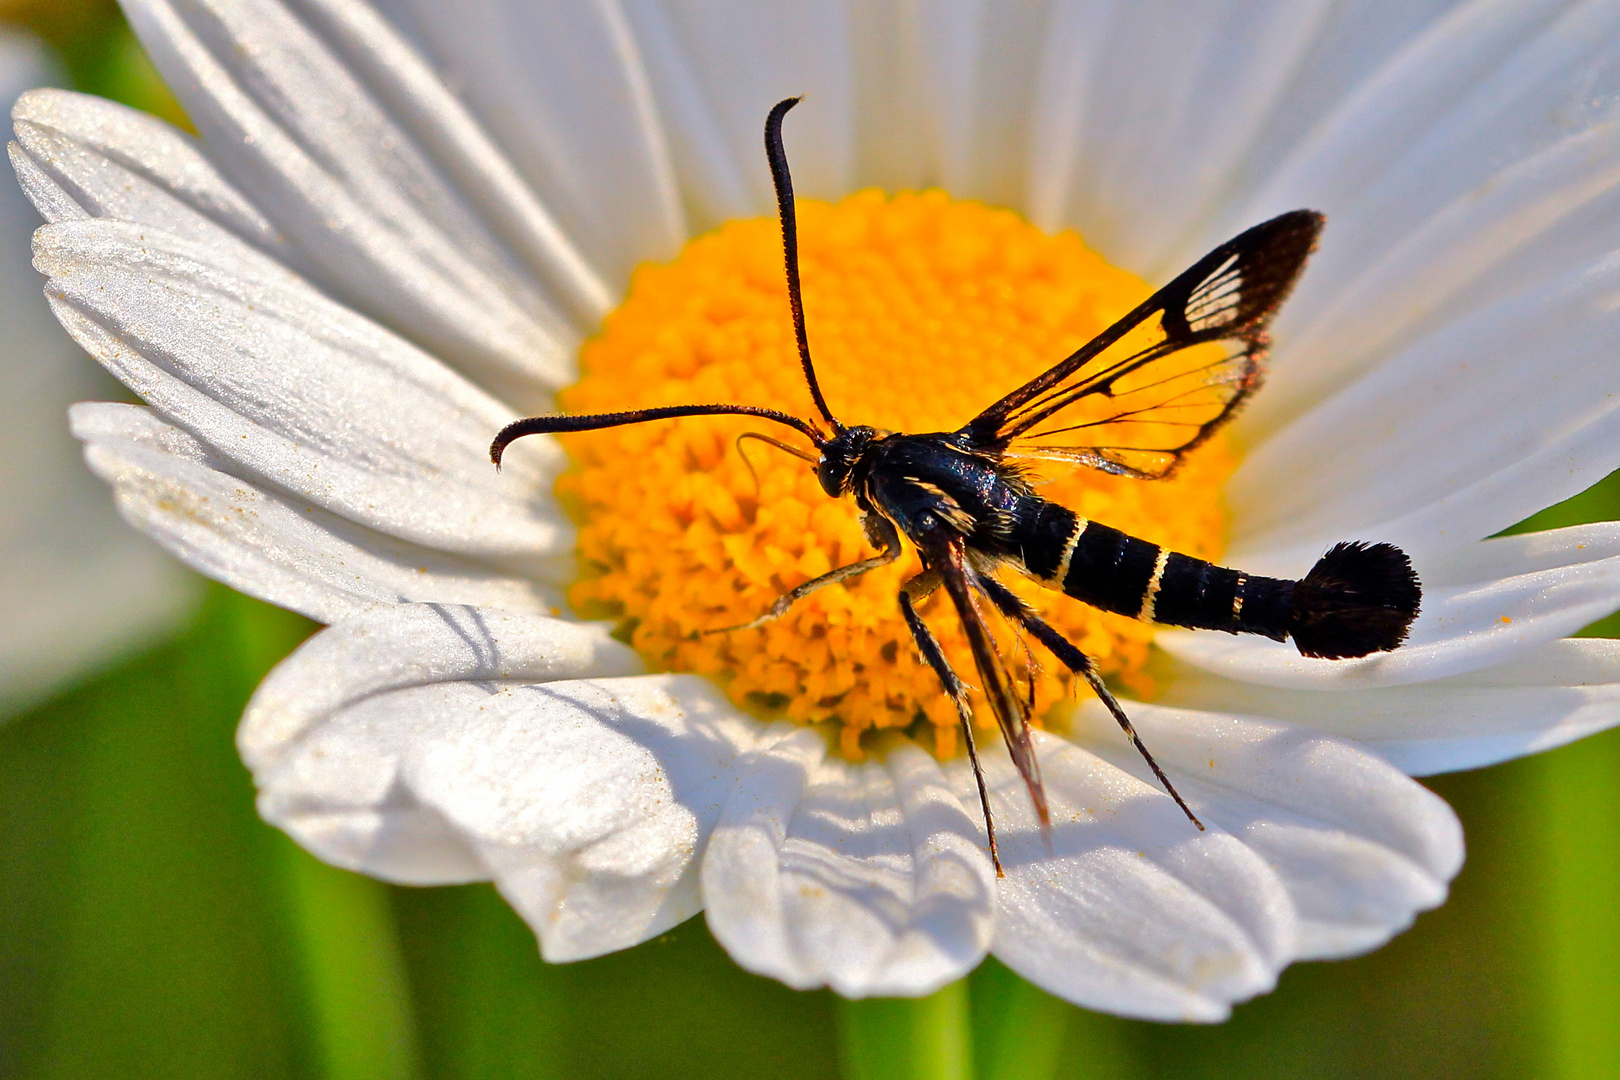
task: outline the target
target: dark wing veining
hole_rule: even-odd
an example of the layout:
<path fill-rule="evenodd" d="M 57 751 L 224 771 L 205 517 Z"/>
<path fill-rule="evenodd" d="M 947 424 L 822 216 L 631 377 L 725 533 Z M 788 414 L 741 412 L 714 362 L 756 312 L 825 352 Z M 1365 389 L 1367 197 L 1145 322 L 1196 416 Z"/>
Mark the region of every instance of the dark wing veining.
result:
<path fill-rule="evenodd" d="M 1013 456 L 1062 460 L 1116 474 L 1158 479 L 1170 475 L 1188 453 L 1234 415 L 1242 401 L 1259 386 L 1267 341 L 1265 329 L 1296 281 L 1319 236 L 1325 218 L 1315 211 L 1295 210 L 1256 226 L 1218 247 L 1071 356 L 986 409 L 959 432 L 972 446 Z"/>

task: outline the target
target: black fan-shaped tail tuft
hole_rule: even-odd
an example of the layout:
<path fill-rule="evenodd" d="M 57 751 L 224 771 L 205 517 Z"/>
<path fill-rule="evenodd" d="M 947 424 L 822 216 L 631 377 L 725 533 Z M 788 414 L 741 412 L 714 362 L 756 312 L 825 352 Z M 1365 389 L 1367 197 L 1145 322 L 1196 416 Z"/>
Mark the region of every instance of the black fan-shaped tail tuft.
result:
<path fill-rule="evenodd" d="M 1305 656 L 1333 659 L 1352 658 L 1394 649 L 1404 641 L 1421 604 L 1421 585 L 1406 553 L 1391 544 L 1354 541 L 1338 543 L 1324 555 L 1306 577 L 1294 585 L 1291 634 L 1298 649 Z"/>

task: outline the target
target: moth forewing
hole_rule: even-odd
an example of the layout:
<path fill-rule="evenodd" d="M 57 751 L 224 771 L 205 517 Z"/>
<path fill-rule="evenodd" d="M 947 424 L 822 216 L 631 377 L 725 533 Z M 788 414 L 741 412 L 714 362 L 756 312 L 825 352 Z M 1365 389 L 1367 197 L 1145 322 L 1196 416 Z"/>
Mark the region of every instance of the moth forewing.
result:
<path fill-rule="evenodd" d="M 1073 354 L 988 407 L 959 432 L 972 445 L 1018 455 L 1068 460 L 1118 474 L 1154 479 L 1171 474 L 1188 453 L 1225 424 L 1260 385 L 1266 346 L 1265 330 L 1313 252 L 1324 218 L 1312 210 L 1290 212 L 1247 230 L 1210 253 Z"/>

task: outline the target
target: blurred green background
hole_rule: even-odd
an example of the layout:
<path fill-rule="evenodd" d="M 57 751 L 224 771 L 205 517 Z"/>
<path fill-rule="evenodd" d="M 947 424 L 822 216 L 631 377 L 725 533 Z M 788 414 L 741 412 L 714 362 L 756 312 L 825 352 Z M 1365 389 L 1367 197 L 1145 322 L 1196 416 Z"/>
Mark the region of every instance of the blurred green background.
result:
<path fill-rule="evenodd" d="M 697 919 L 632 951 L 570 966 L 544 966 L 529 931 L 487 885 L 423 890 L 391 887 L 318 864 L 254 816 L 251 784 L 232 747 L 233 727 L 257 679 L 315 626 L 216 585 L 192 625 L 170 643 L 127 659 L 23 715 L 0 719 L 0 1076 L 36 1078 L 435 1078 L 944 1078 L 1306 1077 L 1589 1078 L 1620 1076 L 1620 918 L 1619 732 L 1532 759 L 1429 781 L 1461 814 L 1470 852 L 1449 902 L 1378 953 L 1350 961 L 1292 967 L 1273 994 L 1241 1007 L 1224 1026 L 1178 1027 L 1125 1021 L 1082 1011 L 1050 998 L 989 961 L 965 983 L 922 1003 L 842 1003 L 826 993 L 801 994 L 736 969 Z M 0 0 L 0 20 L 29 26 L 56 49 L 70 84 L 184 122 L 111 2 Z M 1620 479 L 1614 478 L 1520 526 L 1523 530 L 1620 517 Z M 1587 633 L 1620 631 L 1612 618 Z"/>

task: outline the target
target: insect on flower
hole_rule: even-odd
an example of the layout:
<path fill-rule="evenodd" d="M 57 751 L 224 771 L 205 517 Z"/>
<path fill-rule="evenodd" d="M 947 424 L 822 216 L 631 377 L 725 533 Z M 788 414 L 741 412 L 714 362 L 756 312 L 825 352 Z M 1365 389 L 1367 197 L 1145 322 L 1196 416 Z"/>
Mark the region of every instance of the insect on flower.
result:
<path fill-rule="evenodd" d="M 1269 324 L 1314 249 L 1325 219 L 1316 211 L 1293 210 L 1254 227 L 1216 248 L 1078 351 L 1010 393 L 953 432 L 889 433 L 837 420 L 821 393 L 811 358 L 800 290 L 795 202 L 780 130 L 796 98 L 777 103 L 766 120 L 765 145 L 778 201 L 788 293 L 797 347 L 810 395 L 830 434 L 812 421 L 764 407 L 727 404 L 678 405 L 607 414 L 535 417 L 512 422 L 495 437 L 490 454 L 497 467 L 508 444 L 525 435 L 590 430 L 685 416 L 734 414 L 764 418 L 794 429 L 809 439 L 820 456 L 764 436 L 752 435 L 815 465 L 819 483 L 830 497 L 854 496 L 866 537 L 879 554 L 820 575 L 781 596 L 764 616 L 730 631 L 755 628 L 781 616 L 806 595 L 899 559 L 902 535 L 918 548 L 925 570 L 902 586 L 897 603 L 919 650 L 954 703 L 978 786 L 992 860 L 1002 873 L 989 801 L 973 737 L 972 712 L 965 687 L 916 607 L 943 586 L 961 622 L 988 702 L 1044 828 L 1049 828 L 1048 810 L 1028 726 L 1033 700 L 1019 693 L 980 607 L 981 599 L 1090 685 L 1193 825 L 1204 827 L 1158 765 L 1090 660 L 995 577 L 1004 566 L 1100 609 L 1158 623 L 1292 640 L 1304 656 L 1339 660 L 1394 649 L 1404 640 L 1420 605 L 1421 587 L 1406 555 L 1392 544 L 1349 542 L 1334 545 L 1302 580 L 1252 576 L 1163 548 L 1077 514 L 1036 494 L 1026 461 L 1046 460 L 1146 480 L 1169 478 L 1189 454 L 1229 420 L 1260 384 Z"/>

